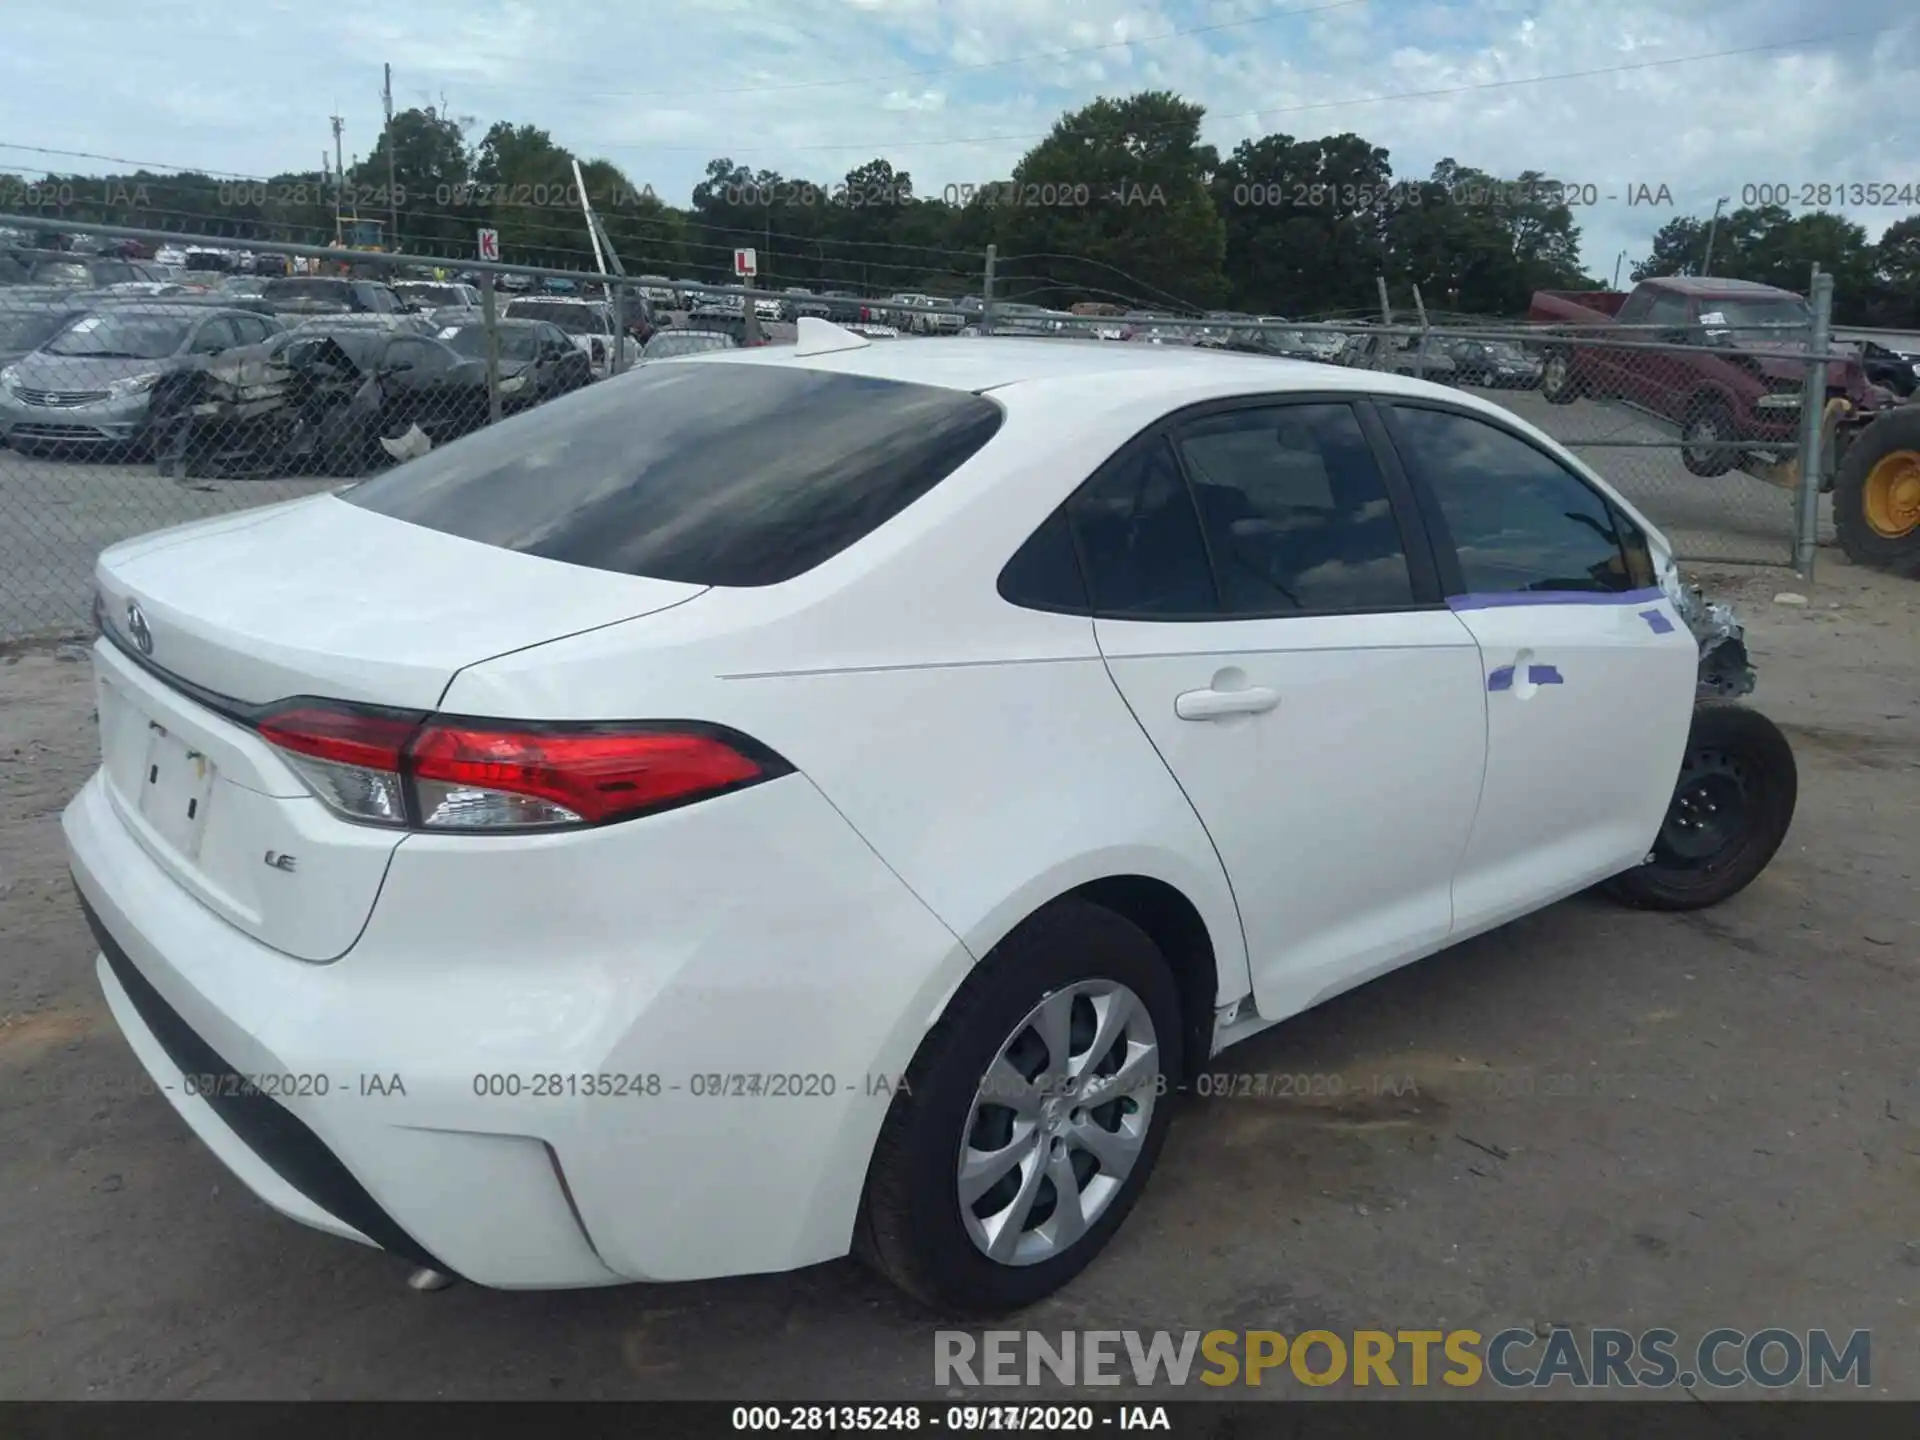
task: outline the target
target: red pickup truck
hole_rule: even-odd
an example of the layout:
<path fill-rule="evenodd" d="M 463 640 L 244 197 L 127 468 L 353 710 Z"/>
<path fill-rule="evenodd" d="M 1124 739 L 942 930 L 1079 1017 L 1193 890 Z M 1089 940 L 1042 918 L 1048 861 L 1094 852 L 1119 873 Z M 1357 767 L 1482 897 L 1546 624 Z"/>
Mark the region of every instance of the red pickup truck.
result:
<path fill-rule="evenodd" d="M 1541 389 L 1549 403 L 1566 404 L 1581 396 L 1625 400 L 1680 426 L 1683 462 L 1692 473 L 1713 477 L 1756 461 L 1777 466 L 1797 454 L 1808 333 L 1772 327 L 1811 326 L 1808 303 L 1796 293 L 1752 282 L 1708 277 L 1663 277 L 1641 281 L 1632 292 L 1541 291 L 1532 298 L 1529 322 L 1558 328 L 1581 343 L 1547 344 Z M 1830 364 L 1826 397 L 1849 402 L 1844 430 L 1857 429 L 1894 400 L 1890 393 L 1870 384 L 1857 358 Z M 1619 343 L 1606 344 L 1607 326 L 1640 327 L 1618 332 Z M 1754 441 L 1752 452 L 1727 442 Z M 1850 437 L 1836 434 L 1835 451 Z"/>

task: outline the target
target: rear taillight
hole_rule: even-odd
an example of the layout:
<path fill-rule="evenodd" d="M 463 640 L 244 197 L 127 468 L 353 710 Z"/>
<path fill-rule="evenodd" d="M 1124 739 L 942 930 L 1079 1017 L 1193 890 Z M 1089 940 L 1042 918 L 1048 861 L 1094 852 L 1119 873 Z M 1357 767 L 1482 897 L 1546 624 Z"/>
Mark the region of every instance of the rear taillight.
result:
<path fill-rule="evenodd" d="M 379 710 L 331 702 L 299 700 L 274 708 L 256 726 L 327 808 L 351 822 L 438 831 L 485 832 L 594 826 L 672 808 L 791 772 L 791 766 L 764 747 L 726 728 L 697 723 L 519 723 Z"/>
<path fill-rule="evenodd" d="M 380 712 L 318 702 L 292 702 L 259 721 L 258 732 L 281 751 L 289 764 L 320 800 L 341 817 L 366 823 L 405 826 L 409 819 L 401 770 L 405 746 L 423 722 L 419 714 Z"/>

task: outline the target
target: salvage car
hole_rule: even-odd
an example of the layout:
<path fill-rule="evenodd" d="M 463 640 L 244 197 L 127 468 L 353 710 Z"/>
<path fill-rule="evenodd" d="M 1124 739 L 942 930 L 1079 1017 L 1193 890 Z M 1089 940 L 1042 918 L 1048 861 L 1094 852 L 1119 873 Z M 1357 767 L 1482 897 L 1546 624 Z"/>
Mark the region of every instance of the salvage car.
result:
<path fill-rule="evenodd" d="M 1515 342 L 1502 340 L 1456 339 L 1442 342 L 1445 354 L 1453 362 L 1455 383 L 1501 389 L 1535 389 L 1540 385 L 1543 369 L 1542 360 L 1529 354 Z"/>
<path fill-rule="evenodd" d="M 1350 336 L 1342 351 L 1340 363 L 1348 367 L 1389 372 L 1450 383 L 1456 376 L 1457 365 L 1439 341 L 1429 337 L 1423 347 L 1420 336 L 1408 334 L 1396 335 L 1388 332 L 1370 331 Z"/>
<path fill-rule="evenodd" d="M 1901 399 L 1912 399 L 1920 389 L 1920 337 L 1905 342 L 1908 348 L 1896 349 L 1872 339 L 1864 339 L 1857 344 L 1864 373 L 1869 381 L 1886 389 Z"/>
<path fill-rule="evenodd" d="M 18 452 L 99 453 L 150 450 L 180 401 L 182 383 L 207 358 L 242 344 L 263 342 L 280 327 L 269 315 L 193 302 L 160 300 L 99 307 L 72 321 L 39 348 L 0 371 L 0 437 Z"/>
<path fill-rule="evenodd" d="M 649 340 L 644 348 L 642 358 L 645 362 L 713 351 L 736 348 L 739 342 L 733 335 L 720 331 L 673 328 L 659 331 Z"/>
<path fill-rule="evenodd" d="M 261 298 L 278 313 L 293 316 L 306 316 L 362 313 L 387 314 L 401 313 L 407 309 L 390 286 L 374 280 L 323 276 L 290 276 L 267 279 L 260 289 Z"/>
<path fill-rule="evenodd" d="M 508 318 L 496 322 L 499 387 L 503 412 L 512 412 L 546 402 L 594 382 L 589 357 L 577 347 L 567 333 L 547 322 Z M 486 363 L 489 352 L 487 326 L 482 322 L 444 326 L 435 337 L 462 357 Z"/>
<path fill-rule="evenodd" d="M 477 288 L 464 283 L 423 280 L 403 280 L 393 282 L 392 289 L 407 308 L 416 312 L 428 312 L 449 308 L 479 308 L 483 303 Z"/>
<path fill-rule="evenodd" d="M 336 323 L 310 322 L 258 346 L 235 349 L 193 374 L 179 423 L 169 428 L 158 456 L 163 473 L 227 476 L 296 473 L 359 475 L 388 464 L 409 447 L 439 445 L 488 423 L 486 364 L 411 329 Z"/>
<path fill-rule="evenodd" d="M 29 262 L 24 282 L 33 285 L 63 287 L 76 290 L 98 289 L 119 283 L 163 280 L 166 276 L 156 267 L 143 262 L 108 256 L 39 251 L 21 251 L 16 256 Z"/>
<path fill-rule="evenodd" d="M 102 761 L 61 822 L 109 1009 L 162 1096 L 244 1185 L 285 1216 L 450 1276 L 501 1288 L 579 1287 L 797 1269 L 853 1252 L 940 1310 L 1005 1312 L 1057 1291 L 1110 1242 L 1149 1182 L 1186 1086 L 1220 1052 L 1333 996 L 1599 883 L 1631 905 L 1694 910 L 1747 887 L 1783 842 L 1796 802 L 1794 759 L 1778 728 L 1732 699 L 1753 683 L 1736 620 L 1682 584 L 1667 541 L 1626 498 L 1544 433 L 1481 397 L 1402 377 L 1219 354 L 983 337 L 965 346 L 873 343 L 809 316 L 795 344 L 638 368 L 348 488 L 115 544 L 98 557 L 94 659 Z M 250 1078 L 372 1075 L 382 1084 L 263 1085 Z"/>
<path fill-rule="evenodd" d="M 1678 426 L 1683 465 L 1694 475 L 1714 478 L 1738 468 L 1770 467 L 1779 484 L 1793 484 L 1785 465 L 1796 466 L 1811 310 L 1801 295 L 1760 283 L 1711 277 L 1668 277 L 1643 279 L 1631 293 L 1541 291 L 1534 295 L 1528 319 L 1578 336 L 1579 343 L 1548 343 L 1540 392 L 1550 404 L 1569 404 L 1582 397 L 1622 401 Z M 1848 421 L 1836 429 L 1833 452 L 1843 451 L 1853 434 L 1892 398 L 1869 382 L 1857 355 L 1829 363 L 1826 398 L 1846 402 Z"/>
<path fill-rule="evenodd" d="M 637 363 L 645 338 L 653 333 L 653 316 L 650 304 L 637 294 L 629 298 L 629 323 L 635 332 L 616 338 L 614 308 L 609 302 L 548 295 L 534 297 L 516 298 L 508 302 L 504 311 L 506 317 L 546 321 L 560 327 L 589 358 L 594 376 L 600 379 L 613 372 L 616 342 L 619 348 L 621 369 Z"/>

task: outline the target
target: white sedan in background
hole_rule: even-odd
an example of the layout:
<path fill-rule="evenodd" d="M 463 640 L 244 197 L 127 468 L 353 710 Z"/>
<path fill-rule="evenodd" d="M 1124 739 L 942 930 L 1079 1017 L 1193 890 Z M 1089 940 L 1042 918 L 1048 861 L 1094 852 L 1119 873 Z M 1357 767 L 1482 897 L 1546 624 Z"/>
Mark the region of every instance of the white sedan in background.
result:
<path fill-rule="evenodd" d="M 855 1252 L 936 1307 L 992 1313 L 1031 1303 L 1067 1282 L 1110 1240 L 1146 1185 L 1175 1114 L 1166 1096 L 1223 1048 L 1355 986 L 1602 881 L 1631 904 L 1693 908 L 1739 892 L 1781 844 L 1796 799 L 1792 752 L 1761 715 L 1717 696 L 1751 686 L 1736 627 L 1681 587 L 1665 539 L 1575 456 L 1491 403 L 1415 379 L 1256 357 L 984 337 L 967 346 L 880 345 L 808 317 L 793 347 L 729 351 L 640 367 L 347 488 L 116 544 L 99 558 L 95 666 L 103 763 L 64 813 L 73 870 L 101 952 L 97 977 L 130 1044 L 184 1120 L 260 1199 L 294 1219 L 490 1287 L 569 1287 L 786 1270 Z"/>

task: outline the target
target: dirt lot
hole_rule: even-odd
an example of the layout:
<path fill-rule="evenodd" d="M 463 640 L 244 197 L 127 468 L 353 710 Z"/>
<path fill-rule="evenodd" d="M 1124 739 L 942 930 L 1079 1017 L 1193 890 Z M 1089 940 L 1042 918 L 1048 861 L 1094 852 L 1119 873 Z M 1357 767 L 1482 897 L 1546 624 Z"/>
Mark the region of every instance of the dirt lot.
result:
<path fill-rule="evenodd" d="M 1920 1096 L 1912 1041 L 1920 930 L 1920 587 L 1852 570 L 1829 551 L 1805 607 L 1773 602 L 1793 581 L 1777 572 L 1702 578 L 1744 606 L 1762 675 L 1758 703 L 1788 726 L 1801 760 L 1801 812 L 1784 851 L 1755 888 L 1718 911 L 1690 918 L 1633 913 L 1582 897 L 1374 984 L 1249 1042 L 1216 1069 L 1345 1077 L 1343 1100 L 1186 1099 L 1158 1177 L 1108 1257 L 1024 1322 L 1035 1328 L 1354 1328 L 1667 1325 L 1691 1342 L 1713 1326 L 1872 1329 L 1873 1393 L 1920 1399 L 1913 1295 L 1920 1280 Z M 0 661 L 0 1397 L 729 1397 L 931 1397 L 934 1322 L 849 1262 L 782 1277 L 579 1293 L 409 1292 L 402 1262 L 282 1222 L 229 1179 L 158 1097 L 147 1093 L 94 988 L 89 940 L 67 888 L 56 816 L 95 761 L 86 665 L 42 649 Z"/>

